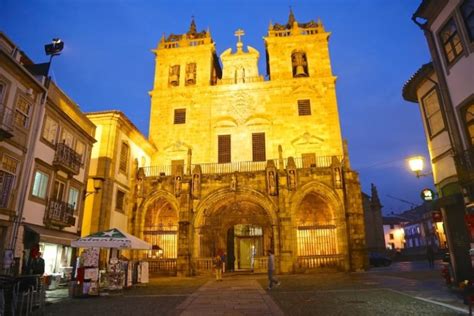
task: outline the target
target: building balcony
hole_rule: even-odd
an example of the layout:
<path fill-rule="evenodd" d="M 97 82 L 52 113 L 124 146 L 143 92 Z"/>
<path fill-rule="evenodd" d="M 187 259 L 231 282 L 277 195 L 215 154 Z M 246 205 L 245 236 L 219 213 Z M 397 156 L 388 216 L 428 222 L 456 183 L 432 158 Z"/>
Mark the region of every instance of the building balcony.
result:
<path fill-rule="evenodd" d="M 49 199 L 47 204 L 46 211 L 45 209 L 44 223 L 47 225 L 51 225 L 63 227 L 75 226 L 74 207 L 66 202 L 53 199 Z"/>
<path fill-rule="evenodd" d="M 78 175 L 81 165 L 81 156 L 72 149 L 63 143 L 58 143 L 56 146 L 56 150 L 53 165 L 69 174 Z"/>
<path fill-rule="evenodd" d="M 228 174 L 236 172 L 264 172 L 267 166 L 267 161 L 243 161 L 239 162 L 192 164 L 190 169 L 193 170 L 196 165 L 200 165 L 202 174 Z M 297 169 L 313 169 L 328 168 L 335 164 L 341 163 L 343 156 L 317 156 L 313 159 L 293 158 Z M 165 165 L 163 166 L 151 166 L 143 167 L 144 177 L 172 176 L 174 168 L 170 165 Z M 277 168 L 280 169 L 280 163 L 279 159 L 269 159 L 268 161 L 272 160 Z M 288 159 L 284 159 L 281 163 L 283 163 L 283 168 L 286 168 L 288 164 Z M 187 170 L 186 165 L 183 170 Z"/>
<path fill-rule="evenodd" d="M 14 128 L 14 118 L 13 111 L 5 105 L 1 103 L 0 104 L 0 141 L 4 140 L 5 139 L 10 138 L 13 136 Z"/>
<path fill-rule="evenodd" d="M 454 156 L 458 174 L 459 181 L 462 183 L 474 182 L 474 147 L 466 150 L 462 152 L 458 153 Z"/>

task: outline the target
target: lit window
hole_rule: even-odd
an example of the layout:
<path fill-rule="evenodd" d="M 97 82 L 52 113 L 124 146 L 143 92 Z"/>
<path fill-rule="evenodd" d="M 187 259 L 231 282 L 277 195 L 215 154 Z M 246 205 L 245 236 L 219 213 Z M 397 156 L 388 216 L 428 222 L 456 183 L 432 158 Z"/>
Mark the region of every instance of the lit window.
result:
<path fill-rule="evenodd" d="M 470 41 L 473 42 L 474 40 L 474 0 L 465 0 L 463 4 L 462 4 L 460 8 L 461 12 L 469 37 Z"/>
<path fill-rule="evenodd" d="M 44 199 L 46 198 L 46 193 L 49 179 L 49 175 L 40 171 L 36 171 L 35 174 L 32 192 L 32 195 L 39 198 Z"/>
<path fill-rule="evenodd" d="M 15 122 L 16 126 L 24 128 L 27 128 L 29 123 L 29 119 L 31 108 L 31 106 L 29 102 L 24 98 L 20 96 L 18 99 L 15 111 Z"/>
<path fill-rule="evenodd" d="M 458 32 L 456 24 L 453 18 L 448 21 L 448 23 L 441 29 L 440 35 L 441 43 L 443 47 L 446 60 L 447 60 L 448 64 L 452 64 L 456 59 L 463 52 L 463 48 L 461 40 Z"/>
<path fill-rule="evenodd" d="M 298 100 L 298 112 L 299 116 L 304 116 L 311 115 L 311 109 L 310 100 L 306 99 L 304 100 Z"/>
<path fill-rule="evenodd" d="M 10 196 L 13 189 L 14 182 L 16 174 L 18 161 L 4 154 L 2 158 L 2 162 L 0 166 L 0 208 L 7 208 L 9 203 Z"/>
<path fill-rule="evenodd" d="M 429 135 L 432 137 L 444 129 L 444 123 L 442 115 L 440 108 L 438 95 L 436 89 L 433 89 L 426 95 L 422 98 L 422 103 L 426 120 Z"/>
<path fill-rule="evenodd" d="M 68 203 L 74 210 L 76 214 L 77 212 L 79 200 L 79 191 L 78 189 L 74 187 L 70 187 L 69 190 L 68 199 Z"/>
<path fill-rule="evenodd" d="M 64 129 L 63 128 L 61 135 L 61 143 L 63 143 L 70 148 L 73 148 L 73 142 L 74 138 L 72 134 L 68 130 Z"/>
<path fill-rule="evenodd" d="M 120 155 L 120 159 L 119 170 L 125 173 L 126 173 L 128 168 L 129 152 L 129 145 L 126 143 L 122 143 Z"/>
<path fill-rule="evenodd" d="M 84 163 L 85 149 L 85 144 L 79 140 L 76 142 L 75 151 L 81 158 L 80 159 L 81 163 Z"/>
<path fill-rule="evenodd" d="M 48 116 L 47 115 L 45 120 L 43 132 L 42 137 L 52 144 L 56 144 L 57 135 L 59 127 L 57 122 Z"/>
<path fill-rule="evenodd" d="M 175 109 L 174 112 L 174 124 L 185 124 L 186 120 L 186 109 Z"/>

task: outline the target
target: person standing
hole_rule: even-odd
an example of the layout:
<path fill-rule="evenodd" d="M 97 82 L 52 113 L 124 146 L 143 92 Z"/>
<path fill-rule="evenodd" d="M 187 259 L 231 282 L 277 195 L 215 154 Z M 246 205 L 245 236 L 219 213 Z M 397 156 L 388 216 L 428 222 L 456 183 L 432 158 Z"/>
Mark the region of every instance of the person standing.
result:
<path fill-rule="evenodd" d="M 215 268 L 216 281 L 222 281 L 222 272 L 223 264 L 222 259 L 220 255 L 216 255 L 214 259 L 214 270 Z"/>
<path fill-rule="evenodd" d="M 428 245 L 426 254 L 429 265 L 429 268 L 433 269 L 434 267 L 434 251 L 431 245 Z"/>
<path fill-rule="evenodd" d="M 282 283 L 273 276 L 275 268 L 274 255 L 272 250 L 269 250 L 267 251 L 268 255 L 268 276 L 269 284 L 267 289 L 270 290 L 272 289 L 274 283 L 277 287 L 278 286 Z"/>
<path fill-rule="evenodd" d="M 32 264 L 31 271 L 32 269 L 32 274 L 39 275 L 43 275 L 45 271 L 45 263 L 43 258 L 41 257 L 42 253 L 40 252 L 39 251 L 34 259 L 33 258 Z"/>

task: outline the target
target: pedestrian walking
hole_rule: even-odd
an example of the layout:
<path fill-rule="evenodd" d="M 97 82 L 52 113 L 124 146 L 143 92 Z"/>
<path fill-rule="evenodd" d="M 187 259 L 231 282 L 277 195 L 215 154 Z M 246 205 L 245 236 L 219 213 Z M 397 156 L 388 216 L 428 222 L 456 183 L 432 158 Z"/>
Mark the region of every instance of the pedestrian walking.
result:
<path fill-rule="evenodd" d="M 434 267 L 434 251 L 431 245 L 428 245 L 426 253 L 427 259 L 429 264 L 429 268 L 433 269 Z"/>
<path fill-rule="evenodd" d="M 213 262 L 215 271 L 216 279 L 216 281 L 222 281 L 222 276 L 223 262 L 221 256 L 217 255 L 216 255 Z"/>
<path fill-rule="evenodd" d="M 278 286 L 282 283 L 280 281 L 276 279 L 273 275 L 274 274 L 275 266 L 274 255 L 272 250 L 269 250 L 267 251 L 268 255 L 268 278 L 269 284 L 267 289 L 270 290 L 272 289 L 274 283 L 277 287 Z"/>

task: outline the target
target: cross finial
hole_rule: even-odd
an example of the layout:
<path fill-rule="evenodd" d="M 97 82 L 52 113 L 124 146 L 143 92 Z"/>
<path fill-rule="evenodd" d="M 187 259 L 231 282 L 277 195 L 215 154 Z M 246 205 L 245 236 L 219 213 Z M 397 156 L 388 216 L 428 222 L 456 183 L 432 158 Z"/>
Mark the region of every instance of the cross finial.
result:
<path fill-rule="evenodd" d="M 238 37 L 238 41 L 240 44 L 241 40 L 241 36 L 244 36 L 245 34 L 243 30 L 239 28 L 234 34 L 234 35 Z"/>

